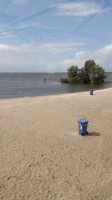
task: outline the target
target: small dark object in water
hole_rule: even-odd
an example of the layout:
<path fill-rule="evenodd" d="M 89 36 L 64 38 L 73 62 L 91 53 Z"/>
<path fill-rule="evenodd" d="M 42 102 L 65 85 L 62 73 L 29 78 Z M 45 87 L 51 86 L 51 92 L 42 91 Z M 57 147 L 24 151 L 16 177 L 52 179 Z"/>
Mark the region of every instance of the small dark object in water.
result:
<path fill-rule="evenodd" d="M 46 78 L 44 78 L 44 81 L 46 81 Z"/>

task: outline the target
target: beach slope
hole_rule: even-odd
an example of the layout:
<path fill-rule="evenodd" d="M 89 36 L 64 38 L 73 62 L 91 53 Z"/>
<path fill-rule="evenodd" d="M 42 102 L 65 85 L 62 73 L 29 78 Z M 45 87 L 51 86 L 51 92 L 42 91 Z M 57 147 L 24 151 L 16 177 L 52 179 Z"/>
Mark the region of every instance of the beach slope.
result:
<path fill-rule="evenodd" d="M 79 200 L 112 200 L 112 89 L 94 91 L 94 95 L 89 95 L 89 91 L 87 92 L 71 94 L 57 95 L 41 97 L 31 97 L 0 100 L 0 199 L 3 200 Z M 81 118 L 86 118 L 89 122 L 88 130 L 89 134 L 86 136 L 79 136 L 77 120 Z"/>

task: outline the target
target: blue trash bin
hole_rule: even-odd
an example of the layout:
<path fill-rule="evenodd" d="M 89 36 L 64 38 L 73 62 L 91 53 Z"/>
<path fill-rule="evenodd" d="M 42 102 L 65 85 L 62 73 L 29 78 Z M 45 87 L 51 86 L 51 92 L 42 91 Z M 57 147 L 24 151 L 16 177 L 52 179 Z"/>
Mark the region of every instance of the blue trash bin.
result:
<path fill-rule="evenodd" d="M 93 89 L 90 89 L 90 95 L 93 95 Z"/>
<path fill-rule="evenodd" d="M 85 119 L 87 118 L 83 118 L 77 121 L 78 123 L 79 136 L 80 135 L 84 135 L 88 134 L 87 129 L 88 124 L 88 120 Z"/>

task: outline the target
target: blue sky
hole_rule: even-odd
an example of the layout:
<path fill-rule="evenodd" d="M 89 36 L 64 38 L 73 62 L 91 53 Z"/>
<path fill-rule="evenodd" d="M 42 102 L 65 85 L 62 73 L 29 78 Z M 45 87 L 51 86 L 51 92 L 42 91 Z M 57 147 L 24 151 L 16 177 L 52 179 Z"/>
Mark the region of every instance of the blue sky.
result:
<path fill-rule="evenodd" d="M 72 0 L 6 0 L 0 0 L 0 72 L 66 72 L 68 68 L 72 65 L 76 65 L 80 68 L 84 67 L 84 62 L 89 59 L 94 59 L 96 63 L 103 67 L 107 71 L 112 71 L 112 0 L 101 0 L 95 1 L 88 0 L 84 1 Z"/>

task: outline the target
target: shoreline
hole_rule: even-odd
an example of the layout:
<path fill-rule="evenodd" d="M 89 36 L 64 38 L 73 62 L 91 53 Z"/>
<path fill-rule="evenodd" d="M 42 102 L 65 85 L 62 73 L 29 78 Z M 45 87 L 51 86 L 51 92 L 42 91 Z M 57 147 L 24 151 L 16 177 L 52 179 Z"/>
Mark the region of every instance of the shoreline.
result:
<path fill-rule="evenodd" d="M 26 96 L 20 97 L 6 98 L 0 98 L 0 101 L 4 101 L 7 100 L 5 101 L 10 100 L 18 100 L 21 99 L 19 100 L 25 99 L 29 98 L 27 99 L 40 98 L 53 97 L 53 96 L 56 97 L 64 96 L 68 96 L 71 95 L 69 96 L 76 94 L 86 93 L 90 94 L 90 93 L 89 89 L 88 91 L 82 91 L 70 93 L 56 94 L 45 95 L 33 96 Z M 93 88 L 93 94 L 94 96 L 95 92 L 99 91 L 99 92 L 107 90 L 112 90 L 111 86 L 110 88 L 96 89 L 95 91 Z"/>

